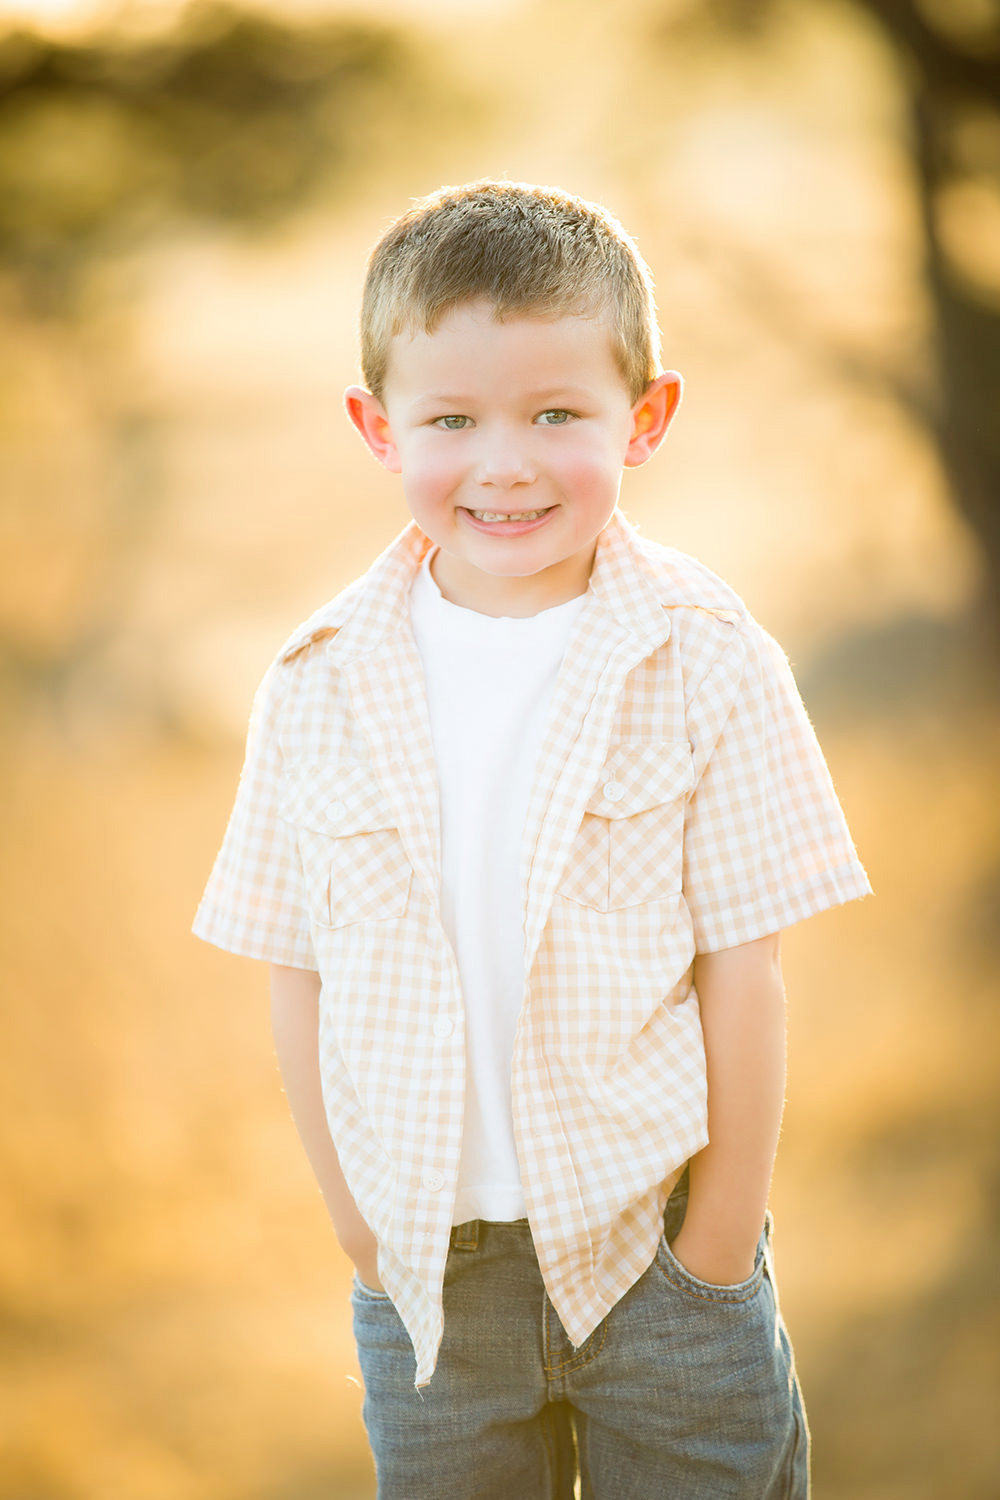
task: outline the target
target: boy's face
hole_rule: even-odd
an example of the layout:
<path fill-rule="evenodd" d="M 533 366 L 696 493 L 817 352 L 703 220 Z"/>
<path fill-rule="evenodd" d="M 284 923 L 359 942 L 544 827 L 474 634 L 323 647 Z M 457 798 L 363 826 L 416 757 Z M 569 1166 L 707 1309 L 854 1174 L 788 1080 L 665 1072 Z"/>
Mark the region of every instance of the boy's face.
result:
<path fill-rule="evenodd" d="M 514 318 L 498 323 L 489 304 L 474 302 L 452 308 L 433 331 L 395 337 L 390 353 L 384 403 L 356 387 L 346 393 L 347 412 L 378 459 L 400 475 L 414 520 L 440 549 L 432 567 L 438 587 L 451 602 L 489 614 L 528 615 L 585 592 L 598 536 L 615 510 L 623 468 L 643 463 L 658 446 L 680 397 L 680 377 L 661 375 L 634 406 L 614 358 L 609 327 L 600 317 Z"/>

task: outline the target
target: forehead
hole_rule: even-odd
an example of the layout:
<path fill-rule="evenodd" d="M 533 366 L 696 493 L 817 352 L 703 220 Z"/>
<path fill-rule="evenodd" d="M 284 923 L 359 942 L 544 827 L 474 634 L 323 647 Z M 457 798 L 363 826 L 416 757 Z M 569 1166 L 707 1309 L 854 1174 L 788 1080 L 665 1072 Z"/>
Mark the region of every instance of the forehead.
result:
<path fill-rule="evenodd" d="M 420 327 L 402 331 L 390 341 L 386 386 L 408 391 L 419 385 L 457 378 L 479 382 L 533 382 L 546 387 L 571 379 L 614 381 L 625 386 L 616 355 L 612 323 L 606 312 L 570 312 L 554 315 L 526 312 L 499 316 L 491 303 L 476 300 L 447 309 L 430 331 Z"/>

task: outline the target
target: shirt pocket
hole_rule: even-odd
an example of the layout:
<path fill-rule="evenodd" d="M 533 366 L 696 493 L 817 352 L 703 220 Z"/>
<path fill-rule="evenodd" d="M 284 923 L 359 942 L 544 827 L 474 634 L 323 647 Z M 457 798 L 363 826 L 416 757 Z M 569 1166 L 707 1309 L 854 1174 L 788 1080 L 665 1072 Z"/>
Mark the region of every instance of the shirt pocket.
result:
<path fill-rule="evenodd" d="M 317 923 L 333 928 L 403 916 L 408 903 L 412 874 L 393 813 L 368 763 L 349 762 L 328 764 L 294 763 L 285 769 L 279 815 L 295 827 L 310 910 Z"/>
<path fill-rule="evenodd" d="M 578 836 L 572 848 L 560 892 L 567 899 L 600 911 L 623 909 L 681 893 L 683 873 L 683 837 L 686 802 L 694 783 L 691 749 L 686 741 L 621 742 L 611 747 L 597 785 L 588 800 Z"/>

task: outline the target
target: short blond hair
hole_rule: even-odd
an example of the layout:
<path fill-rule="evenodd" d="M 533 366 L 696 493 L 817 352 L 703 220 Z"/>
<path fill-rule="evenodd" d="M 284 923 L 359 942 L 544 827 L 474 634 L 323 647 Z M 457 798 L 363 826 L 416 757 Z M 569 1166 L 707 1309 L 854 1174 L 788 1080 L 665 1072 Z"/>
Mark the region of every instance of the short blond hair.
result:
<path fill-rule="evenodd" d="M 638 400 L 658 371 L 659 341 L 652 277 L 633 240 L 605 208 L 554 188 L 487 179 L 460 186 L 445 186 L 421 200 L 392 223 L 371 254 L 361 303 L 361 361 L 366 386 L 379 400 L 383 399 L 392 338 L 404 332 L 432 332 L 446 313 L 455 306 L 475 300 L 489 301 L 498 320 L 523 315 L 544 318 L 575 314 L 608 317 L 614 353 L 632 402 Z"/>

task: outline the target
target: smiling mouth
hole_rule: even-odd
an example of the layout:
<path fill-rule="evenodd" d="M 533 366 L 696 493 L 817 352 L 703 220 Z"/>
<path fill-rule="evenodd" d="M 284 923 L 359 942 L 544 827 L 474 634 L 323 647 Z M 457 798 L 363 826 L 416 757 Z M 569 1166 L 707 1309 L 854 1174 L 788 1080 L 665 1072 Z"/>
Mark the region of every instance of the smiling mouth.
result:
<path fill-rule="evenodd" d="M 539 519 L 554 507 L 546 507 L 546 508 L 509 513 L 501 513 L 484 510 L 469 510 L 469 514 L 478 521 L 486 523 L 517 522 L 524 522 Z"/>

